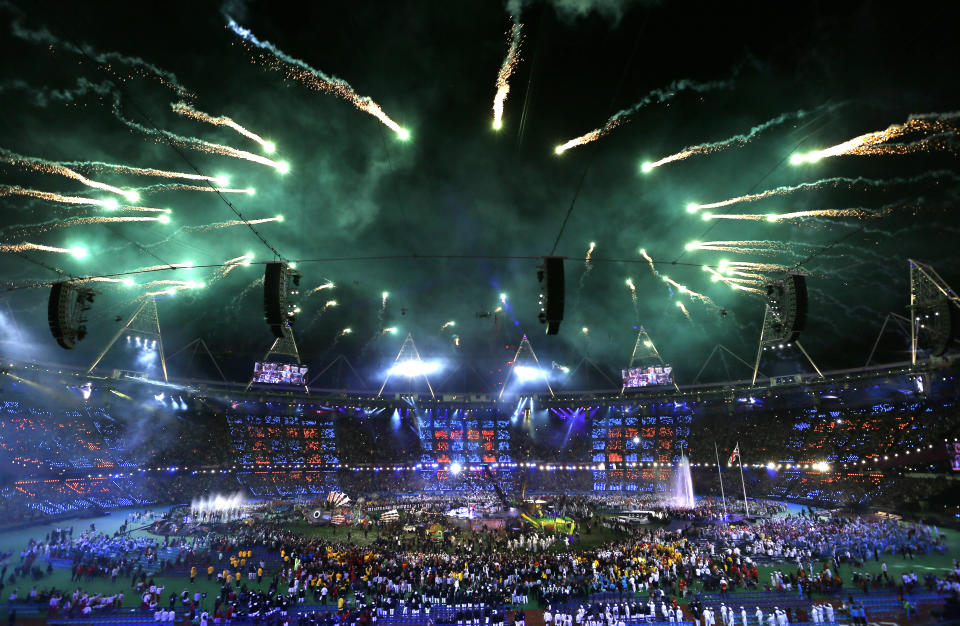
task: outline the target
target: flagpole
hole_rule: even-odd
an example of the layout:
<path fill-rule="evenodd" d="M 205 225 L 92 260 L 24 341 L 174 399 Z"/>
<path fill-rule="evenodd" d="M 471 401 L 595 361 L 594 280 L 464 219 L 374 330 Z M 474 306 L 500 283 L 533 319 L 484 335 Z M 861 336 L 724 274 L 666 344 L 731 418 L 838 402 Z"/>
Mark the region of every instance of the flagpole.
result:
<path fill-rule="evenodd" d="M 745 487 L 745 483 L 743 471 L 742 460 L 742 454 L 739 450 L 739 443 L 737 442 L 736 446 L 737 454 L 740 466 L 741 480 L 743 489 L 745 512 L 745 516 L 748 517 L 749 515 L 749 510 L 747 501 L 747 497 Z"/>
<path fill-rule="evenodd" d="M 715 453 L 717 462 L 718 474 L 720 481 L 721 494 L 722 498 L 724 513 L 724 519 L 726 522 L 727 516 L 727 509 L 726 507 L 724 490 L 722 480 L 722 475 L 719 460 L 718 449 L 715 441 Z"/>

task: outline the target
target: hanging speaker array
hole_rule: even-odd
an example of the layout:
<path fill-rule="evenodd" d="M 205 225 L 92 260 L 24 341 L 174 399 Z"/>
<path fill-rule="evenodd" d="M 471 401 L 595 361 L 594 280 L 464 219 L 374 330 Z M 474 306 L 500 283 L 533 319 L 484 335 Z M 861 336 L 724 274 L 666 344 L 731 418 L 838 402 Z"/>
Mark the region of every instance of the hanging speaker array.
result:
<path fill-rule="evenodd" d="M 68 281 L 62 281 L 53 284 L 48 301 L 48 322 L 51 333 L 59 345 L 65 349 L 71 349 L 86 336 L 86 313 L 91 307 L 94 300 L 95 292 L 90 289 L 78 286 Z"/>

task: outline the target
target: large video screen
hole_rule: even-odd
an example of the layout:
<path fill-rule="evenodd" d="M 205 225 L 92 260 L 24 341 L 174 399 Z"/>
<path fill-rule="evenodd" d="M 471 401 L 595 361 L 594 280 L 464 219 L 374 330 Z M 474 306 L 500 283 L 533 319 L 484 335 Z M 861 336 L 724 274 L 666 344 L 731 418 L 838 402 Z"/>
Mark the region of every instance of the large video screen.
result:
<path fill-rule="evenodd" d="M 948 457 L 953 471 L 960 471 L 960 443 L 953 442 L 955 443 L 947 443 L 947 449 Z"/>
<path fill-rule="evenodd" d="M 279 363 L 263 362 L 256 362 L 255 364 L 253 381 L 258 383 L 279 384 L 305 385 L 308 368 L 303 366 Z"/>
<path fill-rule="evenodd" d="M 623 386 L 626 388 L 638 388 L 663 385 L 673 385 L 672 366 L 668 365 L 661 366 L 653 366 L 632 368 L 622 371 Z"/>

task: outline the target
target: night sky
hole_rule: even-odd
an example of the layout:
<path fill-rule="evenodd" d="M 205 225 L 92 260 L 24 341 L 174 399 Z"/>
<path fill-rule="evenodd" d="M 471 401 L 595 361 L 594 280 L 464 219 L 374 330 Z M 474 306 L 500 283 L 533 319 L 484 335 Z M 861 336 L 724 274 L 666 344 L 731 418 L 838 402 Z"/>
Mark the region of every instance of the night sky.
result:
<path fill-rule="evenodd" d="M 952 19 L 916 5 L 894 10 L 866 2 L 723 3 L 558 0 L 522 3 L 523 43 L 499 133 L 491 129 L 495 81 L 507 48 L 511 11 L 498 2 L 327 2 L 286 9 L 279 3 L 165 3 L 148 9 L 140 3 L 1 3 L 0 149 L 59 162 L 103 162 L 230 177 L 229 187 L 256 188 L 256 194 L 224 194 L 245 219 L 285 217 L 254 227 L 284 259 L 298 260 L 306 291 L 332 280 L 337 286 L 303 298 L 295 331 L 304 361 L 316 372 L 342 352 L 373 385 L 411 332 L 424 358 L 461 358 L 494 383 L 526 331 L 543 364 L 576 365 L 586 354 L 613 376 L 628 363 L 639 326 L 645 327 L 681 383 L 689 383 L 718 342 L 752 362 L 763 314 L 763 299 L 712 281 L 700 266 L 727 260 L 797 265 L 809 274 L 810 314 L 802 342 L 823 369 L 862 366 L 887 312 L 907 312 L 907 257 L 929 262 L 955 285 L 957 168 L 952 124 L 930 150 L 898 155 L 840 156 L 796 167 L 789 157 L 908 121 L 909 116 L 958 110 L 959 60 Z M 146 194 L 135 205 L 171 209 L 170 221 L 50 227 L 53 222 L 82 217 L 159 215 L 64 204 L 17 195 L 2 196 L 2 244 L 28 242 L 89 251 L 85 259 L 41 250 L 0 254 L 4 291 L 0 305 L 4 353 L 49 362 L 87 364 L 134 309 L 147 281 L 184 280 L 207 285 L 156 299 L 168 354 L 202 336 L 233 380 L 244 380 L 271 342 L 257 279 L 274 253 L 245 225 L 197 230 L 238 218 L 213 192 L 162 190 Z M 57 347 L 46 326 L 47 287 L 29 288 L 64 277 L 112 274 L 163 264 L 215 265 L 251 252 L 255 262 L 214 281 L 215 267 L 131 275 L 137 286 L 100 282 L 87 338 L 70 353 Z M 290 163 L 289 174 L 258 163 L 170 146 L 123 124 L 113 113 L 115 97 L 132 122 L 264 155 L 261 146 L 231 130 L 175 115 L 170 105 L 183 99 L 170 86 L 170 75 L 192 94 L 190 105 L 213 116 L 227 116 L 278 146 L 270 158 Z M 260 53 L 227 28 L 227 15 L 288 55 L 349 83 L 412 135 L 407 141 L 342 98 L 308 88 L 255 61 Z M 787 222 L 705 220 L 685 207 L 835 177 L 890 181 L 818 187 L 716 210 L 727 214 L 886 207 L 884 217 L 815 217 Z M 555 254 L 567 256 L 566 317 L 558 337 L 546 337 L 537 317 L 536 259 L 502 258 L 549 255 L 569 210 Z M 65 177 L 0 163 L 0 184 L 94 198 L 117 197 Z M 601 139 L 556 155 L 555 146 L 602 126 L 609 117 L 682 80 L 726 85 L 701 91 L 680 89 L 643 107 Z M 794 116 L 745 143 L 641 172 L 641 166 L 696 144 L 725 140 L 783 114 Z M 781 242 L 767 255 L 684 250 L 695 239 Z M 126 189 L 190 182 L 77 167 L 87 177 Z M 661 273 L 712 299 L 710 307 L 656 277 L 638 252 L 643 247 Z M 881 361 L 906 360 L 907 342 L 893 334 L 881 343 Z M 703 378 L 745 377 L 748 369 L 716 361 Z M 171 361 L 171 373 L 210 374 L 183 362 Z M 803 364 L 786 360 L 760 369 L 791 372 Z M 557 386 L 596 387 L 596 380 L 558 380 Z M 591 241 L 597 243 L 589 273 L 583 260 Z M 484 257 L 464 259 L 421 258 L 433 255 Z M 339 303 L 316 318 L 328 299 Z M 625 282 L 636 284 L 636 306 Z"/>

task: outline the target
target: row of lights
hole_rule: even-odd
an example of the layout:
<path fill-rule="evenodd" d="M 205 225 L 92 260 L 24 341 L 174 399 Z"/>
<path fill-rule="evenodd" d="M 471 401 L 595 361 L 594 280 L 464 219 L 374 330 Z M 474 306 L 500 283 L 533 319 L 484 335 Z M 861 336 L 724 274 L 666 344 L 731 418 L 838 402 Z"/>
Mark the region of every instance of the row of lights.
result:
<path fill-rule="evenodd" d="M 411 470 L 434 469 L 441 467 L 440 463 L 419 463 L 415 465 L 394 465 L 378 466 L 331 463 L 332 464 L 270 464 L 241 466 L 241 470 L 266 469 L 338 469 L 351 469 L 355 471 L 363 469 L 386 470 Z M 605 470 L 604 464 L 546 464 L 535 462 L 519 463 L 511 462 L 467 465 L 467 469 L 481 469 L 486 465 L 492 469 L 503 468 L 525 468 L 547 470 Z M 775 469 L 810 469 L 823 472 L 830 471 L 830 466 L 825 462 L 806 463 L 779 463 L 770 461 L 764 464 L 745 464 L 745 467 Z M 620 462 L 624 466 L 629 468 L 644 467 L 677 467 L 679 463 L 661 462 Z M 154 471 L 176 472 L 180 470 L 191 471 L 187 468 L 172 466 L 140 469 L 139 473 Z M 210 469 L 192 470 L 192 475 L 226 473 L 230 470 Z M 690 463 L 690 467 L 718 467 L 717 463 Z M 904 456 L 924 451 L 920 446 L 904 452 Z M 25 467 L 37 464 L 16 461 L 10 464 Z M 108 474 L 107 477 L 115 477 L 134 476 L 133 472 L 129 474 Z M 857 460 L 843 464 L 844 468 L 858 465 Z M 875 463 L 882 459 L 878 454 L 871 457 Z M 883 455 L 882 460 L 890 460 L 891 455 Z M 866 465 L 867 459 L 861 459 L 858 464 Z M 892 458 L 899 458 L 900 452 L 892 454 Z M 616 469 L 616 463 L 612 463 L 610 469 Z M 927 449 L 933 449 L 933 444 L 928 444 Z M 229 469 L 235 470 L 239 468 L 235 465 Z M 96 477 L 103 478 L 104 474 L 97 474 Z M 634 437 L 634 443 L 638 442 L 639 438 Z M 728 468 L 734 466 L 730 463 L 726 464 Z M 88 474 L 86 478 L 92 478 L 93 474 Z M 948 443 L 949 439 L 945 438 L 943 442 Z M 957 437 L 954 442 L 960 441 Z"/>

